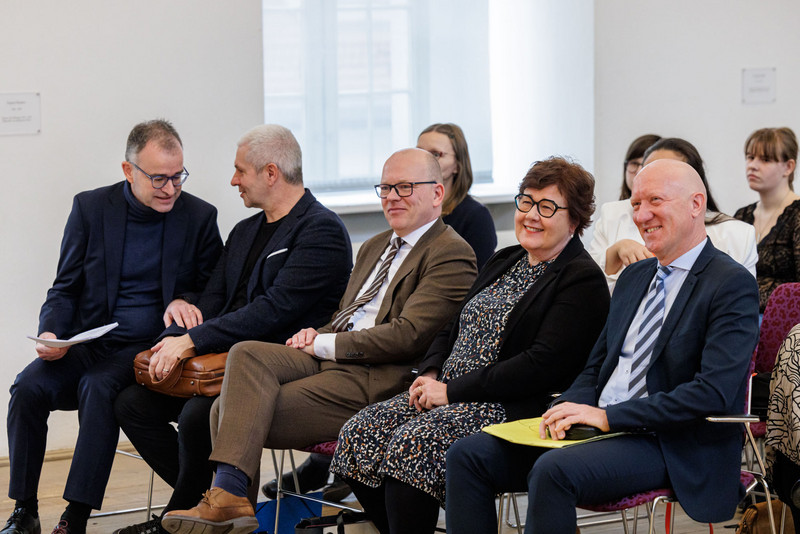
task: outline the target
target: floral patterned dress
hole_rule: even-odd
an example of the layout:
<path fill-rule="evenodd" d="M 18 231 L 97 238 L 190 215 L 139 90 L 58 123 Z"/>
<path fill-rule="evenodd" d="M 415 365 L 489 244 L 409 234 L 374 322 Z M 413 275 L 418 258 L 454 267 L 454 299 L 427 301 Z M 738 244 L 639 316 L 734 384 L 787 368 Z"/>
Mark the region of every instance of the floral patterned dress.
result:
<path fill-rule="evenodd" d="M 386 401 L 368 406 L 351 418 L 341 430 L 331 468 L 333 473 L 354 479 L 371 487 L 379 487 L 384 476 L 392 477 L 432 495 L 443 505 L 445 500 L 445 456 L 448 448 L 457 440 L 480 431 L 484 426 L 504 422 L 506 418 L 505 410 L 500 402 L 458 402 L 419 412 L 409 405 L 409 395 L 406 391 Z M 517 303 L 553 261 L 530 266 L 527 255 L 523 255 L 508 271 L 473 297 L 464 307 L 459 318 L 459 333 L 450 355 L 445 362 L 439 380 L 444 382 L 495 363 L 498 357 L 508 316 Z"/>

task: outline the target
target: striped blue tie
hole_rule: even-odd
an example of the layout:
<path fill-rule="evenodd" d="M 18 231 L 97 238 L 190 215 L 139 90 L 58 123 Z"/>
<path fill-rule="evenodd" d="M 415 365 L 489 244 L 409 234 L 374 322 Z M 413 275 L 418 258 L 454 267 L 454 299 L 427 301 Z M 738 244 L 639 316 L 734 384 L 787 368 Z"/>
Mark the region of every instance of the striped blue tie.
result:
<path fill-rule="evenodd" d="M 646 374 L 652 352 L 663 322 L 665 309 L 665 293 L 664 280 L 671 273 L 672 268 L 664 266 L 659 266 L 657 273 L 650 286 L 641 324 L 636 338 L 628 389 L 631 399 L 636 399 L 644 396 L 647 390 L 646 381 Z"/>

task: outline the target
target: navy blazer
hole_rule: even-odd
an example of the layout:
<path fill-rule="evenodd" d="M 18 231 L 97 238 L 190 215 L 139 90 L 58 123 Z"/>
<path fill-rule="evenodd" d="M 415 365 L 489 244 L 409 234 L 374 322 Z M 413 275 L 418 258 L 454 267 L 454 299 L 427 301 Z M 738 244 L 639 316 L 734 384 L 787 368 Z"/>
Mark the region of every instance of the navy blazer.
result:
<path fill-rule="evenodd" d="M 609 305 L 609 294 L 603 273 L 575 236 L 562 252 L 511 310 L 501 337 L 498 361 L 494 364 L 471 372 L 449 381 L 447 387 L 448 400 L 452 402 L 475 401 L 502 401 L 508 420 L 540 416 L 551 399 L 550 393 L 566 389 L 585 366 L 588 356 L 605 322 Z M 499 250 L 489 261 L 481 272 L 464 301 L 455 320 L 439 333 L 419 368 L 421 373 L 431 369 L 441 370 L 445 360 L 450 354 L 459 333 L 459 317 L 464 305 L 482 290 L 506 273 L 527 252 L 519 245 Z"/>
<path fill-rule="evenodd" d="M 124 195 L 124 181 L 112 185 L 76 194 L 63 234 L 56 278 L 41 309 L 38 333 L 49 331 L 62 338 L 109 323 L 116 305 L 121 270 L 128 205 Z M 216 221 L 217 211 L 212 205 L 183 191 L 165 217 L 161 277 L 164 308 L 178 295 L 196 296 L 202 291 L 211 274 L 220 252 L 222 243 Z"/>
<path fill-rule="evenodd" d="M 255 263 L 247 285 L 247 304 L 235 310 L 231 309 L 239 281 L 252 244 L 265 218 L 263 211 L 239 222 L 230 233 L 224 249 L 207 286 L 197 304 L 203 314 L 204 322 L 188 331 L 198 354 L 226 351 L 238 341 L 255 340 L 283 343 L 302 328 L 323 326 L 336 310 L 349 278 L 352 267 L 352 248 L 347 230 L 338 216 L 318 202 L 310 191 L 306 192 L 285 217 Z M 160 336 L 183 334 L 187 331 L 174 324 Z"/>
<path fill-rule="evenodd" d="M 709 240 L 690 271 L 665 320 L 654 348 L 646 378 L 649 396 L 606 407 L 606 413 L 611 431 L 646 429 L 655 432 L 663 452 L 672 487 L 687 514 L 698 522 L 717 522 L 730 519 L 743 495 L 743 489 L 739 481 L 742 435 L 741 426 L 706 422 L 707 415 L 741 413 L 744 407 L 749 363 L 758 338 L 758 289 L 755 279 L 745 268 L 714 247 Z M 655 274 L 658 262 L 654 258 L 635 263 L 625 269 L 619 279 L 612 297 L 608 321 L 593 350 L 586 368 L 559 400 L 596 405 L 603 389 L 616 367 L 627 332 Z"/>

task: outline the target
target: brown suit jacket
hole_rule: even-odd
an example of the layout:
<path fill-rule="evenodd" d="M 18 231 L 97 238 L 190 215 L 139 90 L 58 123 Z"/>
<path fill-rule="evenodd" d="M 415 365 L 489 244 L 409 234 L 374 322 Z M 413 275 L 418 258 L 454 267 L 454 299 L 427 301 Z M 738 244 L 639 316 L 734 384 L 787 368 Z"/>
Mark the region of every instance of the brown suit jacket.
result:
<path fill-rule="evenodd" d="M 474 253 L 469 245 L 451 228 L 443 223 L 440 217 L 413 247 L 392 279 L 376 319 L 376 326 L 362 330 L 338 333 L 336 337 L 336 362 L 322 362 L 321 370 L 356 364 L 369 364 L 369 403 L 385 399 L 411 384 L 411 370 L 424 356 L 436 333 L 453 317 L 477 274 Z M 340 309 L 352 303 L 388 245 L 393 231 L 389 230 L 368 240 L 360 248 L 351 277 L 340 304 Z M 331 332 L 330 322 L 318 331 L 323 334 Z"/>

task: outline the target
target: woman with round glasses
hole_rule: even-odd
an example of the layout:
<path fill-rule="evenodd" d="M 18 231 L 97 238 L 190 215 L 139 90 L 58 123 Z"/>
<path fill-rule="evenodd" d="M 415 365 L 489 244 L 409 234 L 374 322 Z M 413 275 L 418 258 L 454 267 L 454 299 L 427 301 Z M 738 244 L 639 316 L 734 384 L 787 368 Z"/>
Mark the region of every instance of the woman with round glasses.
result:
<path fill-rule="evenodd" d="M 440 165 L 445 192 L 445 198 L 442 208 L 443 221 L 451 227 L 470 244 L 476 255 L 478 269 L 482 268 L 497 247 L 497 237 L 492 217 L 488 209 L 473 198 L 467 194 L 473 182 L 471 163 L 467 143 L 462 129 L 457 125 L 450 123 L 437 123 L 426 127 L 418 137 L 417 147 L 428 151 L 436 158 Z"/>
<path fill-rule="evenodd" d="M 662 138 L 645 150 L 642 163 L 646 164 L 659 159 L 675 159 L 687 163 L 698 172 L 706 188 L 707 196 L 706 231 L 714 246 L 725 252 L 735 260 L 746 267 L 755 276 L 755 269 L 757 258 L 755 235 L 752 229 L 719 211 L 711 193 L 706 177 L 702 158 L 696 148 L 688 141 L 678 138 Z M 600 209 L 600 216 L 596 223 L 589 251 L 606 274 L 609 290 L 612 292 L 617 279 L 624 268 L 632 263 L 652 256 L 645 246 L 642 238 L 633 220 L 633 209 L 628 199 L 605 203 Z"/>
<path fill-rule="evenodd" d="M 387 401 L 366 407 L 342 427 L 331 470 L 347 481 L 381 533 L 434 533 L 440 507 L 445 501 L 445 455 L 450 445 L 459 439 L 478 432 L 486 425 L 541 415 L 551 399 L 550 392 L 564 390 L 580 372 L 607 316 L 609 297 L 602 272 L 584 249 L 579 238 L 594 211 L 594 178 L 577 164 L 556 157 L 535 163 L 523 179 L 516 197 L 515 229 L 519 245 L 499 250 L 483 268 L 453 322 L 440 332 L 419 367 L 419 375 L 408 390 Z"/>
<path fill-rule="evenodd" d="M 734 215 L 737 219 L 753 225 L 758 242 L 758 263 L 756 267 L 760 298 L 760 310 L 762 314 L 773 289 L 783 283 L 800 281 L 800 201 L 800 197 L 793 190 L 793 182 L 798 153 L 798 143 L 793 130 L 785 128 L 766 128 L 755 131 L 748 138 L 745 145 L 746 171 L 749 187 L 759 194 L 760 200 L 738 210 Z"/>

